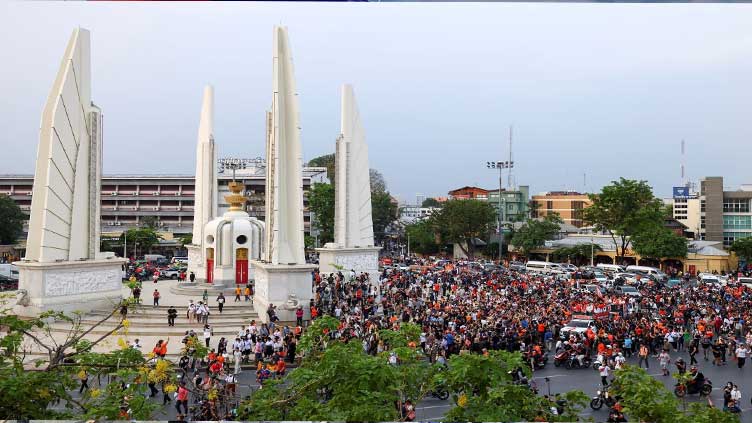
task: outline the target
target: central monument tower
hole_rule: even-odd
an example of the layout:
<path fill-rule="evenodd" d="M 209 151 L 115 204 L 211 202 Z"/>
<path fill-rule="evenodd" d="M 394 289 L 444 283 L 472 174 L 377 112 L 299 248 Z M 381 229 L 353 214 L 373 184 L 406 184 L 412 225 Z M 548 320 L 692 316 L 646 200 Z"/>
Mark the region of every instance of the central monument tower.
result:
<path fill-rule="evenodd" d="M 305 262 L 302 171 L 302 151 L 300 134 L 298 100 L 295 85 L 293 64 L 290 50 L 287 27 L 275 26 L 273 36 L 273 95 L 271 112 L 267 113 L 267 132 L 265 206 L 265 238 L 262 259 L 253 263 L 256 280 L 255 305 L 263 322 L 268 320 L 267 310 L 270 304 L 276 305 L 276 313 L 281 321 L 295 321 L 295 309 L 300 305 L 306 309 L 312 296 L 312 272 L 316 267 Z"/>

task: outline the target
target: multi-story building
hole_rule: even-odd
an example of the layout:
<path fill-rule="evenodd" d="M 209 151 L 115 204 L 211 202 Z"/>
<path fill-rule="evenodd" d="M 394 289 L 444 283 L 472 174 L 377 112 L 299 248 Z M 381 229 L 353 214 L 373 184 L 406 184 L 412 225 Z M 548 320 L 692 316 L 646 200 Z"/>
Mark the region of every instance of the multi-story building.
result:
<path fill-rule="evenodd" d="M 589 206 L 591 202 L 587 194 L 571 191 L 559 191 L 555 192 L 549 192 L 533 196 L 532 199 L 534 206 L 531 212 L 532 217 L 543 217 L 552 213 L 558 213 L 564 222 L 573 226 L 580 228 L 584 226 L 583 215 L 583 209 Z"/>
<path fill-rule="evenodd" d="M 515 190 L 501 190 L 501 197 L 499 197 L 499 189 L 489 190 L 487 194 L 487 201 L 492 204 L 498 213 L 501 206 L 501 213 L 502 221 L 507 222 L 523 221 L 528 217 L 529 187 L 524 185 Z"/>
<path fill-rule="evenodd" d="M 742 185 L 738 191 L 724 191 L 722 177 L 706 177 L 700 181 L 700 236 L 701 240 L 722 241 L 725 246 L 730 246 L 735 240 L 752 236 L 752 185 Z"/>
<path fill-rule="evenodd" d="M 110 175 L 102 177 L 101 200 L 101 231 L 111 236 L 117 236 L 125 230 L 142 226 L 146 220 L 150 220 L 157 225 L 159 231 L 176 237 L 192 233 L 195 188 L 193 175 Z M 244 184 L 249 201 L 246 207 L 249 214 L 263 220 L 265 216 L 264 207 L 265 201 L 264 197 L 266 172 L 264 160 L 258 159 L 253 166 L 236 170 L 235 178 Z M 0 194 L 8 194 L 26 214 L 30 212 L 33 181 L 33 175 L 0 175 Z M 303 174 L 304 206 L 307 206 L 307 192 L 311 184 L 328 181 L 325 167 L 304 167 Z M 228 183 L 234 178 L 231 171 L 220 171 L 218 175 L 218 215 L 222 215 L 228 207 L 223 196 L 229 194 Z M 306 233 L 310 233 L 310 214 L 307 209 L 304 213 Z"/>
<path fill-rule="evenodd" d="M 434 211 L 440 209 L 435 207 L 422 207 L 419 205 L 404 205 L 399 208 L 399 220 L 404 223 L 409 224 L 421 220 L 430 216 Z"/>
<path fill-rule="evenodd" d="M 689 186 L 684 187 L 674 187 L 673 192 L 673 197 L 665 201 L 672 206 L 672 215 L 675 220 L 681 223 L 686 227 L 688 231 L 693 233 L 695 237 L 699 236 L 701 222 L 700 201 L 699 194 L 691 191 Z"/>
<path fill-rule="evenodd" d="M 450 199 L 469 199 L 486 200 L 488 197 L 488 190 L 483 189 L 478 187 L 466 186 L 461 188 L 453 190 L 448 192 Z"/>

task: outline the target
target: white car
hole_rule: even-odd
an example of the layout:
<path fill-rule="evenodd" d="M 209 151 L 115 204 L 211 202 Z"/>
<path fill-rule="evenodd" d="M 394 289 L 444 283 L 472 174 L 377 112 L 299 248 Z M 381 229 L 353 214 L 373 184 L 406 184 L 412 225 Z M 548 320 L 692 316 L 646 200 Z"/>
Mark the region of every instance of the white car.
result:
<path fill-rule="evenodd" d="M 637 275 L 633 273 L 625 272 L 621 272 L 623 273 L 618 273 L 614 274 L 614 278 L 623 278 L 627 283 L 632 284 L 636 283 L 637 281 Z"/>
<path fill-rule="evenodd" d="M 599 272 L 594 272 L 594 279 L 598 281 L 598 282 L 602 284 L 608 282 L 609 279 L 603 273 Z"/>
<path fill-rule="evenodd" d="M 572 273 L 577 271 L 578 269 L 577 267 L 571 264 L 567 263 L 560 263 L 562 264 L 558 264 L 561 269 L 567 272 L 568 272 Z"/>
<path fill-rule="evenodd" d="M 586 332 L 589 327 L 595 328 L 595 321 L 591 317 L 584 315 L 575 315 L 573 319 L 568 322 L 560 331 L 561 334 L 567 336 L 571 332 L 582 333 Z"/>
<path fill-rule="evenodd" d="M 704 284 L 710 284 L 720 286 L 726 285 L 727 281 L 723 280 L 719 276 L 707 273 L 700 273 L 698 276 L 698 280 Z"/>

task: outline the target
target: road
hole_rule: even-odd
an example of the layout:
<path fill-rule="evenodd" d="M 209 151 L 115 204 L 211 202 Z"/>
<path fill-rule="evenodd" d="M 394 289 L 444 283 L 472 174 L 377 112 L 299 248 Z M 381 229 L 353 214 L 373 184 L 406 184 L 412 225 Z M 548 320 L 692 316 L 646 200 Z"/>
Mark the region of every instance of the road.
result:
<path fill-rule="evenodd" d="M 545 369 L 534 372 L 533 379 L 538 386 L 540 395 L 548 393 L 549 389 L 552 394 L 578 389 L 590 396 L 595 395 L 595 391 L 600 388 L 600 377 L 597 371 L 590 369 L 567 370 L 563 367 L 554 367 L 550 359 L 549 364 Z M 711 398 L 715 405 L 720 407 L 723 403 L 722 388 L 728 380 L 738 384 L 743 396 L 741 422 L 752 423 L 752 406 L 749 401 L 752 390 L 752 365 L 748 365 L 741 371 L 736 367 L 736 362 L 729 361 L 727 365 L 718 367 L 705 362 L 700 355 L 700 370 L 713 382 L 714 388 Z M 443 401 L 433 398 L 427 398 L 420 402 L 416 408 L 418 420 L 441 420 L 452 406 L 451 399 Z M 243 398 L 259 386 L 255 380 L 255 370 L 244 370 L 238 377 L 238 391 Z M 675 380 L 671 376 L 662 377 L 656 358 L 651 358 L 649 373 L 664 383 L 668 389 L 673 390 Z M 162 408 L 152 417 L 158 420 L 173 420 L 177 417 L 174 402 Z M 582 413 L 583 417 L 591 417 L 596 421 L 605 421 L 609 411 L 605 407 L 598 411 L 588 408 Z M 689 362 L 688 354 L 672 352 L 672 362 L 681 357 Z M 697 395 L 687 397 L 689 401 L 701 401 Z M 160 393 L 153 401 L 161 403 L 162 398 Z M 637 365 L 637 359 L 628 359 L 628 363 Z M 549 385 L 545 381 L 545 377 L 549 378 Z M 79 397 L 76 390 L 75 396 Z"/>

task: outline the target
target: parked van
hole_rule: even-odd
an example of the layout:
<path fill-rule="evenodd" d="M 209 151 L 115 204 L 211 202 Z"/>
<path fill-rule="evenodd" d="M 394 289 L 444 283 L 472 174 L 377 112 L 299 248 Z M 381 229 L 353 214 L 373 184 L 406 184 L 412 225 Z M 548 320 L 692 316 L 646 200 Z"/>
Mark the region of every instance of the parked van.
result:
<path fill-rule="evenodd" d="M 144 259 L 147 263 L 161 265 L 165 265 L 169 262 L 165 256 L 157 254 L 146 254 L 145 256 L 144 254 Z"/>
<path fill-rule="evenodd" d="M 559 273 L 563 273 L 559 266 L 555 264 L 550 262 L 538 261 L 528 261 L 526 265 L 526 271 L 530 272 L 534 272 L 550 274 Z"/>
<path fill-rule="evenodd" d="M 660 270 L 653 267 L 645 266 L 629 265 L 626 270 L 628 272 L 638 272 L 647 274 L 652 275 L 665 282 L 668 280 L 668 276 Z"/>
<path fill-rule="evenodd" d="M 173 257 L 171 260 L 171 264 L 188 264 L 188 257 Z"/>
<path fill-rule="evenodd" d="M 623 266 L 612 264 L 599 263 L 596 267 L 605 271 L 607 271 L 615 273 L 621 273 L 625 272 L 625 268 Z"/>

